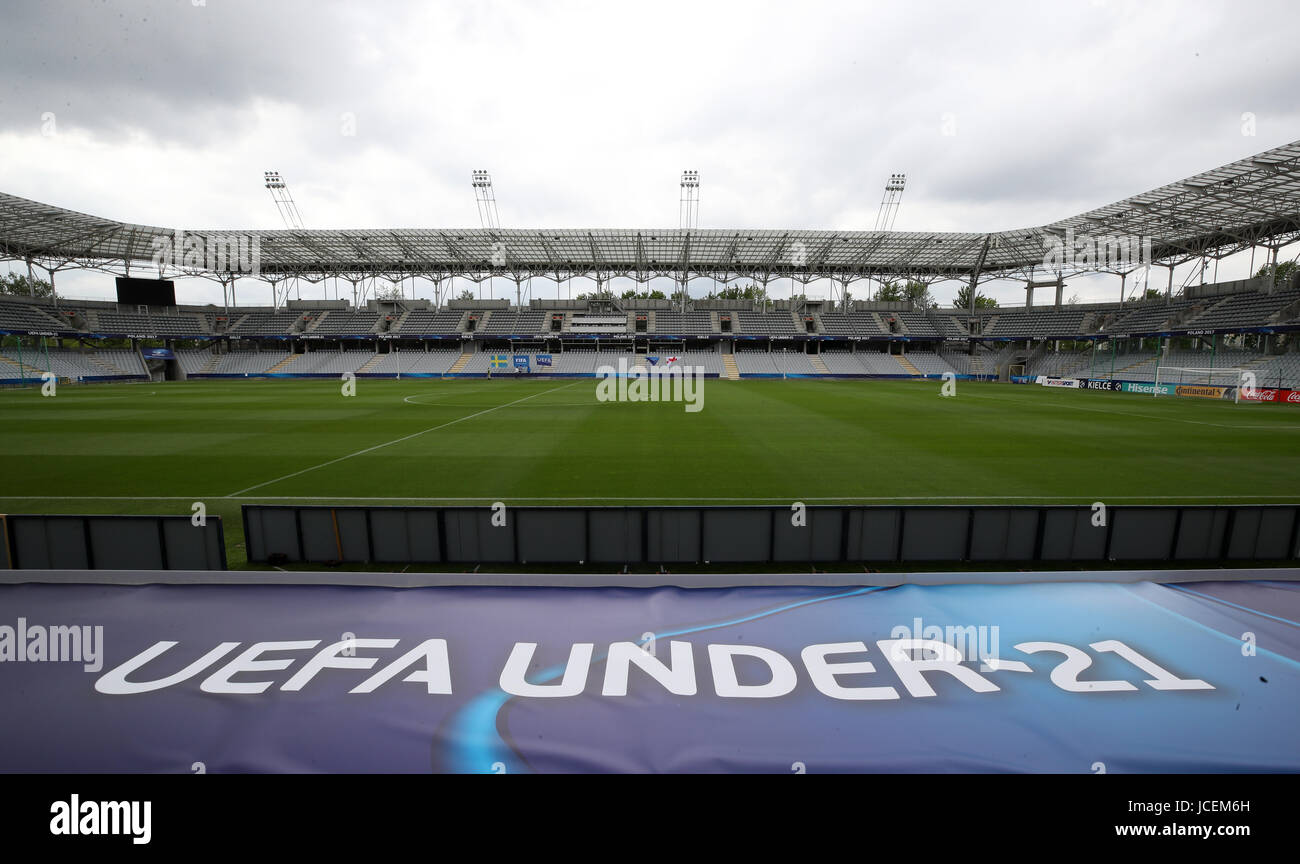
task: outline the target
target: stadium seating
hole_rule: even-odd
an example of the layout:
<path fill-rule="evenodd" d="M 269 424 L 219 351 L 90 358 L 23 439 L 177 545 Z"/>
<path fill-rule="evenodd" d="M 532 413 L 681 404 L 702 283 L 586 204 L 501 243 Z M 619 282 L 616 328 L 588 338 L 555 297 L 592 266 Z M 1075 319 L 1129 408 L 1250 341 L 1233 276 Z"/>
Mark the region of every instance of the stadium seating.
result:
<path fill-rule="evenodd" d="M 914 311 L 892 313 L 902 320 L 908 334 L 915 336 L 936 336 L 940 334 L 924 312 Z"/>
<path fill-rule="evenodd" d="M 947 362 L 945 358 L 933 352 L 914 350 L 908 350 L 905 356 L 909 362 L 924 374 L 942 374 L 956 371 L 952 365 Z"/>
<path fill-rule="evenodd" d="M 209 370 L 209 374 L 234 375 L 248 375 L 261 374 L 283 362 L 289 360 L 292 355 L 286 351 L 240 351 L 221 355 L 214 367 Z"/>
<path fill-rule="evenodd" d="M 738 332 L 748 335 L 769 336 L 793 336 L 806 331 L 802 326 L 797 325 L 791 312 L 764 313 L 745 313 L 732 313 L 733 324 Z"/>
<path fill-rule="evenodd" d="M 860 364 L 860 368 L 870 374 L 893 375 L 903 375 L 907 372 L 891 354 L 875 351 L 859 351 L 854 354 Z"/>
<path fill-rule="evenodd" d="M 496 310 L 489 317 L 481 332 L 490 335 L 523 335 L 532 336 L 541 334 L 544 330 L 546 313 L 541 311 Z"/>
<path fill-rule="evenodd" d="M 372 333 L 379 319 L 378 313 L 363 311 L 351 312 L 331 310 L 322 314 L 308 330 L 312 335 L 321 336 L 333 335 L 338 336 L 361 335 Z"/>
<path fill-rule="evenodd" d="M 423 309 L 410 311 L 401 322 L 400 327 L 393 331 L 402 335 L 448 335 L 460 332 L 462 322 L 466 314 L 463 310 L 431 310 Z"/>
<path fill-rule="evenodd" d="M 198 315 L 183 313 L 159 314 L 148 314 L 103 310 L 94 310 L 88 316 L 90 330 L 106 334 L 147 337 L 180 338 L 200 338 L 208 333 L 207 323 Z"/>
<path fill-rule="evenodd" d="M 374 359 L 364 370 L 367 374 L 441 374 L 447 372 L 461 355 L 460 350 L 435 350 L 431 351 L 415 350 L 398 350 L 390 353 L 377 355 L 378 359 Z M 362 366 L 357 370 L 362 372 Z"/>
<path fill-rule="evenodd" d="M 655 322 L 653 332 L 664 334 L 689 336 L 693 335 L 706 336 L 715 332 L 711 313 L 706 311 L 673 312 L 669 311 L 659 311 L 654 314 Z"/>
<path fill-rule="evenodd" d="M 781 374 L 771 356 L 767 351 L 746 350 L 737 350 L 734 356 L 737 367 L 742 376 L 761 374 L 768 375 Z"/>
<path fill-rule="evenodd" d="M 793 375 L 807 375 L 820 374 L 814 367 L 809 356 L 801 350 L 788 351 L 774 350 L 770 355 L 778 371 L 784 374 Z"/>
<path fill-rule="evenodd" d="M 856 354 L 841 350 L 823 350 L 819 356 L 820 360 L 824 364 L 831 374 L 842 375 L 860 375 L 864 373 L 863 365 L 858 359 Z"/>
<path fill-rule="evenodd" d="M 20 351 L 15 347 L 8 347 L 0 350 L 0 378 L 33 377 L 49 371 L 62 378 L 76 379 L 129 376 L 147 377 L 147 370 L 139 353 L 126 349 L 98 349 L 83 351 L 53 348 L 48 350 L 32 349 Z"/>
<path fill-rule="evenodd" d="M 1240 327 L 1269 323 L 1271 315 L 1300 297 L 1300 288 L 1269 294 L 1250 292 L 1231 295 L 1219 301 L 1189 321 L 1187 326 L 1194 328 L 1217 328 Z"/>
<path fill-rule="evenodd" d="M 17 332 L 54 332 L 70 329 L 68 324 L 53 317 L 57 311 L 30 303 L 16 301 L 0 300 L 0 330 L 9 330 Z"/>
<path fill-rule="evenodd" d="M 849 312 L 820 312 L 823 333 L 829 336 L 866 338 L 885 335 L 885 331 L 880 325 L 874 313 L 861 311 Z"/>
<path fill-rule="evenodd" d="M 1081 334 L 1086 311 L 1068 309 L 1015 309 L 999 310 L 996 315 L 996 319 L 988 324 L 984 331 L 984 335 L 1004 336 L 1023 336 L 1033 338 L 1064 337 Z"/>
<path fill-rule="evenodd" d="M 253 311 L 246 314 L 231 327 L 229 333 L 243 335 L 286 335 L 299 319 L 301 313 L 281 310 L 277 312 L 261 311 Z"/>

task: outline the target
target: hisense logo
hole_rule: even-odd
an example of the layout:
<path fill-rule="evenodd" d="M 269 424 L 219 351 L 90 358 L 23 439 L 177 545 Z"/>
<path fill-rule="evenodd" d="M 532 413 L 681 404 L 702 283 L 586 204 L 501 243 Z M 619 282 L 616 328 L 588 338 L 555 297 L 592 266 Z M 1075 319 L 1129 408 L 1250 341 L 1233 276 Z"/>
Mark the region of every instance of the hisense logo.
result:
<path fill-rule="evenodd" d="M 596 375 L 600 379 L 595 391 L 599 402 L 663 402 L 676 401 L 685 403 L 685 412 L 694 413 L 703 410 L 703 391 L 704 371 L 702 367 L 682 366 L 673 357 L 649 367 L 630 366 L 625 358 L 621 358 L 617 367 L 607 365 L 597 368 Z"/>
<path fill-rule="evenodd" d="M 151 839 L 151 801 L 81 801 L 79 795 L 72 794 L 69 801 L 56 801 L 51 806 L 50 834 L 57 836 L 68 836 L 123 835 L 132 837 L 132 844 L 147 845 Z"/>

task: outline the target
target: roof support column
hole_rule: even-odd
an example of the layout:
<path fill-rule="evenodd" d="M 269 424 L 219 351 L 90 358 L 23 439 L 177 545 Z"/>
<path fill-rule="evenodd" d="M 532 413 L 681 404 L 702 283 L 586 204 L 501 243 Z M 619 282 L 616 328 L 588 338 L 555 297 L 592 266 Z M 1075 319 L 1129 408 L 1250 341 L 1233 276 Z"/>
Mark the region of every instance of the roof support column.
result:
<path fill-rule="evenodd" d="M 969 311 L 973 317 L 976 306 L 976 295 L 979 276 L 991 242 L 991 235 L 986 235 L 984 242 L 976 262 L 972 270 L 969 286 Z M 1032 286 L 1028 290 L 1030 293 L 1030 305 L 1032 305 Z"/>

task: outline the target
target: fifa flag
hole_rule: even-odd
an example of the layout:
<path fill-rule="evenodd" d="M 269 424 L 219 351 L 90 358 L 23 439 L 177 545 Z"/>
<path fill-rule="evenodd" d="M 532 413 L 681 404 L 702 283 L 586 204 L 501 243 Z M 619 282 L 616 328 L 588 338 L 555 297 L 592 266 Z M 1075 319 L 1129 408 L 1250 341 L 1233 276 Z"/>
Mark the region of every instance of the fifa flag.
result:
<path fill-rule="evenodd" d="M 552 367 L 552 355 L 548 354 L 538 354 L 535 358 L 537 367 Z"/>
<path fill-rule="evenodd" d="M 530 367 L 530 355 L 524 354 L 515 354 L 513 357 L 513 366 L 527 371 Z"/>
<path fill-rule="evenodd" d="M 490 362 L 490 368 L 505 368 L 507 365 L 507 360 L 506 355 L 498 355 L 492 355 Z"/>

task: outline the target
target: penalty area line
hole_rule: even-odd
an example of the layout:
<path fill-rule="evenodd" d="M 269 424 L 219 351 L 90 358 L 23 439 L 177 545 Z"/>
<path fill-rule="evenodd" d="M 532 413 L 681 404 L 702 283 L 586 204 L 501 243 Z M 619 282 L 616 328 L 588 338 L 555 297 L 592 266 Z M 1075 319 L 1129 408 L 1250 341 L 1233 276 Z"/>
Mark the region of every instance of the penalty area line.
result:
<path fill-rule="evenodd" d="M 311 472 L 362 455 L 436 431 L 549 393 L 572 386 L 577 381 L 529 395 L 513 401 L 492 407 L 389 441 L 385 442 L 294 472 L 240 490 L 223 497 L 233 498 L 245 495 L 245 493 Z"/>

